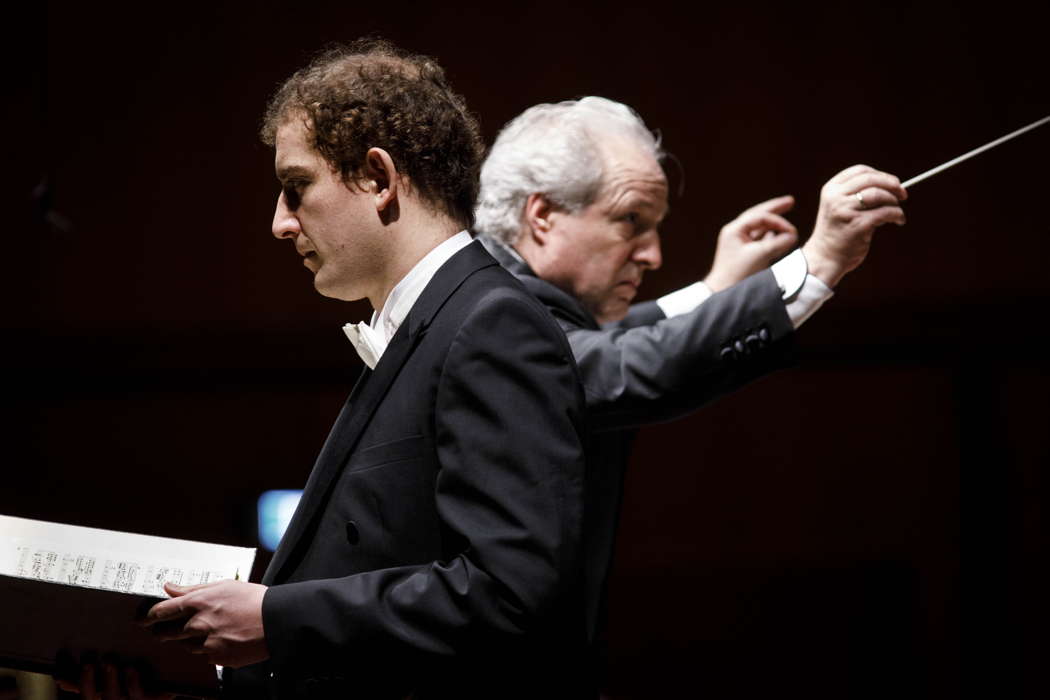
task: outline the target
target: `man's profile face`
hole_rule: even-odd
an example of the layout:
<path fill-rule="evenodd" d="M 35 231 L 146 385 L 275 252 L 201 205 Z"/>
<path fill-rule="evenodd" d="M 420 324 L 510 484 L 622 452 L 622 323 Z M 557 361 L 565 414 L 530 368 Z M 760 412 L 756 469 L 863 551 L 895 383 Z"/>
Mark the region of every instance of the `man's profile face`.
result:
<path fill-rule="evenodd" d="M 658 226 L 667 213 L 667 181 L 655 157 L 628 141 L 607 141 L 605 149 L 605 174 L 602 190 L 595 202 L 575 214 L 557 210 L 549 217 L 552 251 L 556 263 L 543 276 L 572 294 L 602 323 L 623 319 L 636 294 L 645 270 L 658 268 L 662 262 Z"/>
<path fill-rule="evenodd" d="M 302 119 L 296 116 L 285 122 L 277 131 L 276 142 L 275 171 L 282 188 L 277 202 L 271 231 L 276 237 L 292 239 L 307 268 L 314 274 L 314 287 L 323 295 L 349 301 L 369 296 L 377 284 L 376 276 L 383 249 L 374 197 L 366 190 L 349 186 L 311 144 L 308 130 Z"/>

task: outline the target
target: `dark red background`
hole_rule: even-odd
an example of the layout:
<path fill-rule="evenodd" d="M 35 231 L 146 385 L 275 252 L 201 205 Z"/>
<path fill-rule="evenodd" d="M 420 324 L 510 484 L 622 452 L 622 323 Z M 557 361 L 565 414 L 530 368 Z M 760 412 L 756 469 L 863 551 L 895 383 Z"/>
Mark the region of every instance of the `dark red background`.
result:
<path fill-rule="evenodd" d="M 811 227 L 821 184 L 844 166 L 862 162 L 908 177 L 1050 113 L 1044 16 L 1019 3 L 968 5 L 940 2 L 676 7 L 662 2 L 459 6 L 444 4 L 166 3 L 115 7 L 50 4 L 13 15 L 8 29 L 3 192 L 8 225 L 3 263 L 9 445 L 0 513 L 193 539 L 254 544 L 253 501 L 264 489 L 299 486 L 361 365 L 338 327 L 370 309 L 319 298 L 289 245 L 268 235 L 276 189 L 270 152 L 254 136 L 267 95 L 322 44 L 374 32 L 439 59 L 482 121 L 489 142 L 505 121 L 533 103 L 599 93 L 637 107 L 685 168 L 685 188 L 664 228 L 665 265 L 642 290 L 655 297 L 706 273 L 718 228 L 740 210 L 771 195 L 795 193 L 799 229 Z M 880 231 L 868 261 L 799 335 L 802 363 L 679 422 L 642 431 L 634 452 L 611 591 L 608 694 L 614 697 L 761 697 L 788 692 L 826 698 L 956 697 L 963 688 L 995 697 L 1043 697 L 1045 664 L 1042 483 L 1047 463 L 1048 219 L 1050 125 L 913 188 L 907 228 Z M 46 176 L 46 202 L 30 195 Z"/>

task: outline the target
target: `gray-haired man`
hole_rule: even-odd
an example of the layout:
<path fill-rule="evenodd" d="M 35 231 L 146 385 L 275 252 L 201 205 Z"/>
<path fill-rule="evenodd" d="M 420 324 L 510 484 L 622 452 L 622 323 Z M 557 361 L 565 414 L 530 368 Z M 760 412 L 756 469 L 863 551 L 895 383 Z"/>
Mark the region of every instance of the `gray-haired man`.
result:
<path fill-rule="evenodd" d="M 591 592 L 603 590 L 612 552 L 624 470 L 633 427 L 682 416 L 710 400 L 790 362 L 794 331 L 832 294 L 832 288 L 866 257 L 875 227 L 906 221 L 900 203 L 907 195 L 896 177 L 859 164 L 840 172 L 823 187 L 816 226 L 804 246 L 768 267 L 797 243 L 796 229 L 781 215 L 792 207 L 792 197 L 779 197 L 754 206 L 722 229 L 712 270 L 705 280 L 652 302 L 631 305 L 645 272 L 661 266 L 659 226 L 668 210 L 666 179 L 660 165 L 663 150 L 639 116 L 625 105 L 594 96 L 578 100 L 532 107 L 504 126 L 482 169 L 476 229 L 488 249 L 548 306 L 566 332 L 583 379 L 591 431 L 596 432 L 591 460 L 587 573 Z M 595 624 L 601 602 L 595 594 L 589 612 Z"/>

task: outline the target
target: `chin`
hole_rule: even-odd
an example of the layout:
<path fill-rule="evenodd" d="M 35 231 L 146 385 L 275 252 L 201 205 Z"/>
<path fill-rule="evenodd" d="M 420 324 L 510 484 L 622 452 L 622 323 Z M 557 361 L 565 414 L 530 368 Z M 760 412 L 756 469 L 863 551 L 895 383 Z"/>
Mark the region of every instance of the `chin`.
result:
<path fill-rule="evenodd" d="M 616 322 L 625 318 L 629 310 L 629 303 L 618 303 L 608 305 L 595 313 L 595 319 L 601 324 Z"/>
<path fill-rule="evenodd" d="M 364 298 L 364 295 L 360 294 L 355 294 L 349 293 L 344 290 L 340 289 L 323 288 L 315 284 L 315 288 L 319 294 L 328 298 L 349 302 L 358 300 Z"/>
<path fill-rule="evenodd" d="M 316 291 L 323 296 L 336 299 L 342 299 L 340 291 L 337 287 L 327 283 L 321 275 L 316 274 L 314 278 L 314 286 Z"/>
<path fill-rule="evenodd" d="M 353 289 L 325 282 L 325 280 L 315 277 L 314 282 L 314 286 L 317 292 L 325 297 L 348 302 L 355 301 L 365 298 L 365 294 L 357 291 Z"/>

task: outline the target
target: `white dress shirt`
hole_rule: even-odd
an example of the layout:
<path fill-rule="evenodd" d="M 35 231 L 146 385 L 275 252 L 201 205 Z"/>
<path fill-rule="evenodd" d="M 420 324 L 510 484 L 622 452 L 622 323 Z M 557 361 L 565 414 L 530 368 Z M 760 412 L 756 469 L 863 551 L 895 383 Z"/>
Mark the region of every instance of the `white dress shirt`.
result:
<path fill-rule="evenodd" d="M 797 329 L 826 301 L 833 296 L 833 291 L 817 277 L 808 274 L 806 260 L 800 248 L 795 250 L 770 267 L 785 302 L 785 308 L 793 325 Z M 704 282 L 700 281 L 659 298 L 656 302 L 668 318 L 690 312 L 709 298 L 713 293 Z"/>
<path fill-rule="evenodd" d="M 343 330 L 367 366 L 374 369 L 390 341 L 427 285 L 439 268 L 460 250 L 470 244 L 473 240 L 468 232 L 464 230 L 445 240 L 425 255 L 391 290 L 381 310 L 372 314 L 370 323 L 344 324 Z"/>

